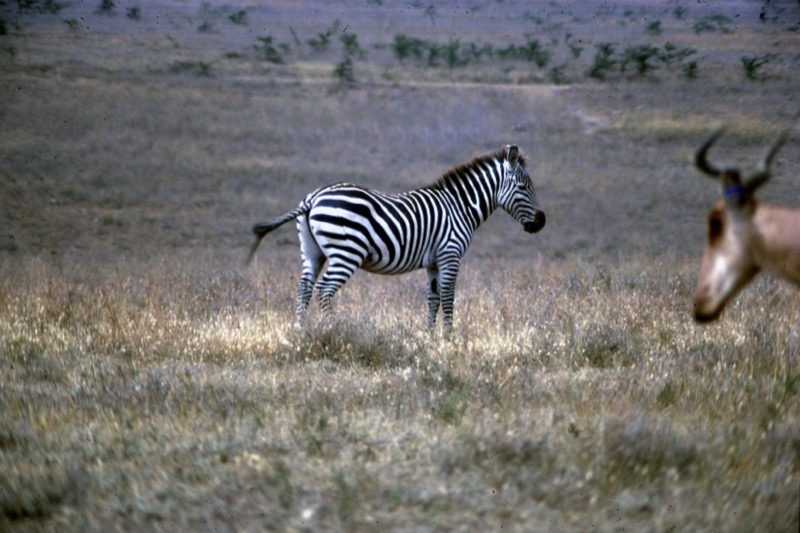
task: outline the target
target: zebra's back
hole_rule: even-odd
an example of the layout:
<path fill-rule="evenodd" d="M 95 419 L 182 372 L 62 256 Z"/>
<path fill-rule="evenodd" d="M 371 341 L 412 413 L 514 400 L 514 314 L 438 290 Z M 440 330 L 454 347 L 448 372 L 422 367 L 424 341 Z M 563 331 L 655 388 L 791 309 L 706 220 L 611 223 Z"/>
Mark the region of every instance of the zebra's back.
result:
<path fill-rule="evenodd" d="M 359 267 L 374 273 L 391 274 L 400 274 L 423 267 L 431 258 L 432 251 L 445 237 L 450 225 L 440 191 L 418 190 L 397 194 L 388 194 L 347 183 L 340 183 L 317 191 L 305 198 L 310 208 L 307 217 L 310 230 L 321 250 L 329 257 L 332 253 L 345 254 Z"/>

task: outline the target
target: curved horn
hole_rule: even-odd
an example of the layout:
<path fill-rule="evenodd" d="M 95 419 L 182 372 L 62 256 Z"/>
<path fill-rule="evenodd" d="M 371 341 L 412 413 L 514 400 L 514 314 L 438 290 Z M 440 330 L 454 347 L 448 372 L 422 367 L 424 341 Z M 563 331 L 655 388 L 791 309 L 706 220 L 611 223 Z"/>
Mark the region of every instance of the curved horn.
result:
<path fill-rule="evenodd" d="M 708 162 L 706 156 L 709 149 L 721 136 L 725 132 L 726 128 L 723 126 L 717 130 L 710 136 L 696 153 L 695 158 L 695 164 L 699 170 L 712 177 L 716 178 L 722 175 L 725 171 L 715 167 Z"/>
<path fill-rule="evenodd" d="M 790 135 L 790 130 L 786 128 L 780 135 L 770 148 L 764 155 L 756 167 L 756 171 L 749 181 L 745 185 L 746 189 L 750 192 L 754 191 L 769 180 L 770 176 L 770 167 L 773 159 L 776 154 L 785 144 L 788 140 Z"/>

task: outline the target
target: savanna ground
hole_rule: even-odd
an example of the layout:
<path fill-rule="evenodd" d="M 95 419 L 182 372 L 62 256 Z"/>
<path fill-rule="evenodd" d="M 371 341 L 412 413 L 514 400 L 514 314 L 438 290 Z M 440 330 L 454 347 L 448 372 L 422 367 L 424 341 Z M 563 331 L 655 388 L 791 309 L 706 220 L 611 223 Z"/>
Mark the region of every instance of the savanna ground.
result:
<path fill-rule="evenodd" d="M 714 159 L 751 165 L 782 128 L 793 126 L 800 100 L 800 9 L 797 2 L 527 2 L 511 0 L 464 3 L 328 2 L 317 0 L 264 4 L 98 2 L 67 5 L 0 3 L 0 468 L 0 529 L 21 531 L 148 530 L 295 531 L 797 531 L 800 501 L 800 294 L 783 283 L 764 275 L 731 304 L 716 324 L 700 327 L 691 321 L 690 300 L 703 245 L 705 215 L 719 190 L 691 165 L 691 154 L 717 124 L 728 123 L 730 132 L 711 153 Z M 263 241 L 253 268 L 243 268 L 252 223 L 284 213 L 317 186 L 343 179 L 394 192 L 428 184 L 450 167 L 510 142 L 521 145 L 549 221 L 541 234 L 528 235 L 502 212 L 480 229 L 465 259 L 456 296 L 456 328 L 451 340 L 425 332 L 424 273 L 392 278 L 357 274 L 336 299 L 336 317 L 327 322 L 313 310 L 307 327 L 293 329 L 294 289 L 300 266 L 294 227 L 283 228 Z M 762 199 L 800 206 L 800 152 L 796 138 L 780 153 Z"/>

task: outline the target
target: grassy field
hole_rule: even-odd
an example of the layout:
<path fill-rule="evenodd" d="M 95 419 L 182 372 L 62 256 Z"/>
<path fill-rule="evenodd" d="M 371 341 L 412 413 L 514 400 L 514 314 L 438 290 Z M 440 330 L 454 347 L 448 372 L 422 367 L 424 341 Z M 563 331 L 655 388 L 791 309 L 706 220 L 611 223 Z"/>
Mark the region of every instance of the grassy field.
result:
<path fill-rule="evenodd" d="M 691 298 L 703 245 L 706 212 L 720 191 L 692 167 L 691 154 L 718 124 L 731 130 L 710 155 L 716 160 L 752 165 L 781 129 L 794 125 L 800 100 L 800 10 L 796 2 L 560 2 L 540 6 L 513 0 L 456 5 L 307 1 L 261 4 L 117 2 L 110 12 L 79 2 L 45 14 L 0 5 L 0 94 L 0 530 L 29 531 L 456 531 L 797 531 L 800 512 L 800 292 L 767 275 L 758 278 L 712 325 L 700 327 L 691 320 Z M 292 327 L 299 252 L 294 228 L 284 228 L 264 240 L 252 268 L 243 267 L 253 223 L 283 213 L 319 185 L 345 180 L 391 192 L 427 185 L 449 168 L 510 142 L 521 145 L 549 223 L 531 237 L 501 212 L 480 229 L 463 263 L 456 294 L 455 331 L 449 341 L 427 333 L 423 272 L 393 278 L 358 273 L 336 298 L 336 318 L 326 322 L 313 305 L 306 328 Z M 800 207 L 800 152 L 795 138 L 779 154 L 763 199 Z"/>

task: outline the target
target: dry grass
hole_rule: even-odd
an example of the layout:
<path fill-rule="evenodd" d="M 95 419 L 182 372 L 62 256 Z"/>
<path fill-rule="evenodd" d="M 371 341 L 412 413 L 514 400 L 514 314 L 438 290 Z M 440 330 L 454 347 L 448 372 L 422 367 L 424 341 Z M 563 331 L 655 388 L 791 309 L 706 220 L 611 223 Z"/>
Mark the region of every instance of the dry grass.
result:
<path fill-rule="evenodd" d="M 514 262 L 485 282 L 485 271 L 464 273 L 455 339 L 447 342 L 421 332 L 423 304 L 411 276 L 383 284 L 356 283 L 345 291 L 336 322 L 294 330 L 289 322 L 291 293 L 263 275 L 205 269 L 188 276 L 180 263 L 167 261 L 151 266 L 115 265 L 110 271 L 89 271 L 68 263 L 56 268 L 36 259 L 3 271 L 0 286 L 3 418 L 0 439 L 4 463 L 0 508 L 5 526 L 45 523 L 58 528 L 154 527 L 266 529 L 529 529 L 621 525 L 628 527 L 788 530 L 796 523 L 800 460 L 800 370 L 796 318 L 800 313 L 800 297 L 769 279 L 744 295 L 720 325 L 699 329 L 689 322 L 686 303 L 691 286 L 691 270 L 676 264 L 671 275 L 657 274 L 649 264 L 609 271 L 584 264 L 527 274 Z M 492 298 L 492 294 L 525 294 L 525 299 Z"/>
<path fill-rule="evenodd" d="M 692 21 L 713 9 L 691 3 L 685 22 L 660 6 L 562 3 L 533 11 L 529 1 L 476 5 L 473 14 L 437 4 L 438 13 L 359 2 L 342 21 L 370 54 L 356 62 L 356 88 L 342 89 L 330 76 L 341 50 L 315 55 L 305 49 L 285 65 L 254 59 L 253 39 L 271 31 L 277 42 L 313 37 L 341 15 L 334 3 L 305 0 L 304 8 L 248 9 L 248 26 L 227 23 L 227 8 L 184 3 L 156 17 L 145 2 L 141 21 L 92 14 L 94 6 L 72 5 L 62 15 L 82 22 L 76 31 L 56 16 L 28 16 L 0 42 L 0 413 L 0 530 L 474 531 L 637 530 L 796 531 L 800 493 L 800 295 L 765 275 L 733 302 L 717 324 L 701 328 L 691 322 L 689 304 L 700 255 L 705 214 L 717 191 L 690 166 L 690 154 L 718 122 L 732 125 L 713 156 L 750 164 L 792 116 L 798 75 L 792 57 L 797 33 L 782 23 L 758 24 L 756 3 L 743 1 L 734 34 L 693 34 Z M 306 328 L 291 326 L 298 269 L 296 236 L 286 228 L 263 243 L 253 269 L 242 268 L 253 222 L 285 212 L 316 186 L 344 179 L 393 192 L 427 184 L 448 168 L 508 142 L 518 142 L 526 154 L 549 225 L 533 238 L 499 213 L 477 233 L 458 280 L 453 339 L 425 333 L 424 274 L 390 278 L 357 274 L 336 299 L 337 318 L 327 323 L 313 309 Z M 546 74 L 519 64 L 433 70 L 395 61 L 385 45 L 397 32 L 443 42 L 497 36 L 494 46 L 520 42 L 530 30 L 563 57 L 566 32 L 584 40 L 585 54 L 568 69 L 574 85 L 539 84 Z M 675 75 L 600 83 L 582 75 L 594 44 L 613 40 L 620 48 L 650 39 L 698 48 L 699 78 L 690 82 Z M 796 144 L 783 149 L 763 197 L 798 206 Z M 780 53 L 763 83 L 742 82 L 739 54 Z M 661 37 L 642 33 L 653 18 L 663 20 Z"/>

